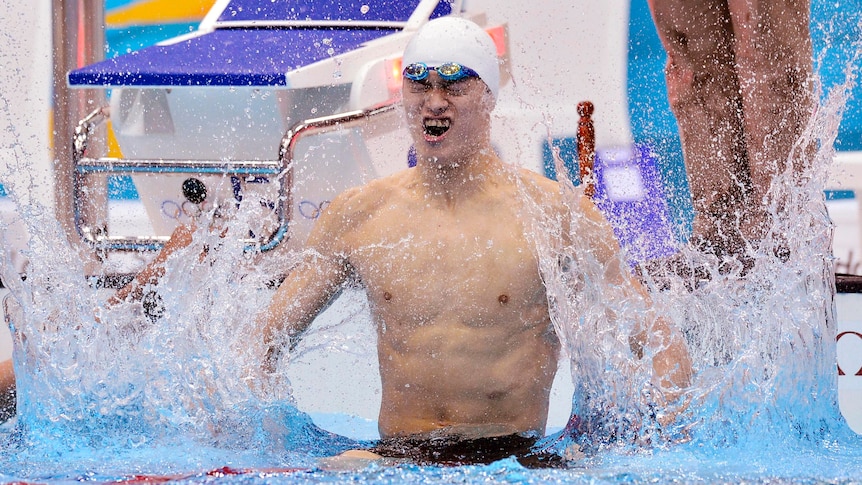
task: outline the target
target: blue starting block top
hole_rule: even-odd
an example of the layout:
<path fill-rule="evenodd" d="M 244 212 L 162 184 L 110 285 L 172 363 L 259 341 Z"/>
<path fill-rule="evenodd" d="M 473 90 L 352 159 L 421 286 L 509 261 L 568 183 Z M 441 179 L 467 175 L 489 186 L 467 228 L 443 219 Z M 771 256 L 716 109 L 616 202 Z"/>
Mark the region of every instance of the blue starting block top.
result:
<path fill-rule="evenodd" d="M 327 0 L 311 2 L 299 0 L 273 2 L 269 0 L 234 0 L 226 4 L 214 26 L 214 30 L 166 42 L 71 71 L 67 80 L 70 87 L 180 87 L 213 86 L 288 87 L 287 73 L 322 60 L 353 50 L 372 40 L 399 32 L 419 5 L 421 0 L 368 0 L 361 2 L 346 0 Z M 434 18 L 452 13 L 449 0 L 441 0 L 429 18 Z"/>
<path fill-rule="evenodd" d="M 243 86 L 258 87 L 287 86 L 286 73 L 290 71 L 357 48 L 366 42 L 398 31 L 381 29 L 223 29 L 168 45 L 157 45 L 71 71 L 68 75 L 69 86 L 141 87 L 208 86 Z"/>
<path fill-rule="evenodd" d="M 216 26 L 225 26 L 240 23 L 249 23 L 271 25 L 300 22 L 365 22 L 402 24 L 408 20 L 419 4 L 419 0 L 374 0 L 359 1 L 337 0 L 291 0 L 274 2 L 270 0 L 231 0 L 219 15 Z M 449 0 L 439 2 L 430 18 L 446 15 L 452 12 Z"/>

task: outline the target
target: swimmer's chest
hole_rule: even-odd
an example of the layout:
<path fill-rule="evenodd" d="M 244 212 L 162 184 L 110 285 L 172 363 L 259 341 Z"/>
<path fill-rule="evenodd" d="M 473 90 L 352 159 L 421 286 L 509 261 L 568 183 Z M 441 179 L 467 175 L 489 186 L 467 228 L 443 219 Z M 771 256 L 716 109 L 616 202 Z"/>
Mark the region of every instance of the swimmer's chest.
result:
<path fill-rule="evenodd" d="M 416 310 L 434 311 L 434 306 L 442 304 L 452 307 L 461 303 L 484 307 L 483 303 L 504 308 L 532 304 L 536 301 L 544 301 L 544 290 L 539 274 L 535 252 L 513 208 L 504 206 L 478 207 L 459 211 L 423 210 L 407 211 L 394 208 L 382 212 L 362 228 L 353 247 L 358 249 L 351 254 L 351 263 L 366 285 L 372 299 L 384 297 L 410 301 Z"/>

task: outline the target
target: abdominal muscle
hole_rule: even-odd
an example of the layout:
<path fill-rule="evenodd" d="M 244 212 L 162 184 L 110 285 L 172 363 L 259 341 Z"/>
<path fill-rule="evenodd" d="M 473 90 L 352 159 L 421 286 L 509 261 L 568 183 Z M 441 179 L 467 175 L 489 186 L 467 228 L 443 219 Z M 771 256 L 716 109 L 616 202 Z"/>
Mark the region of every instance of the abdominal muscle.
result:
<path fill-rule="evenodd" d="M 543 434 L 548 408 L 548 397 L 556 369 L 559 344 L 551 329 L 546 308 L 537 308 L 539 325 L 512 318 L 511 312 L 503 311 L 511 319 L 482 326 L 465 325 L 462 321 L 443 318 L 417 326 L 411 325 L 380 332 L 378 345 L 382 386 L 382 404 L 379 417 L 379 428 L 382 437 L 441 434 L 472 438 L 524 433 Z"/>

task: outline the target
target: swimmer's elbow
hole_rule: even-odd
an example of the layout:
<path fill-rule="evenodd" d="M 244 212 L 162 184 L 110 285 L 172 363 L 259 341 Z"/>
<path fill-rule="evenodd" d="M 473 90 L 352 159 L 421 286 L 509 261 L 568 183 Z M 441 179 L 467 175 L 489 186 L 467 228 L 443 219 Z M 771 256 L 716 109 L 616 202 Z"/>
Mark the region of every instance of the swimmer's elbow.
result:
<path fill-rule="evenodd" d="M 691 363 L 687 355 L 679 352 L 673 352 L 672 348 L 659 353 L 654 357 L 653 364 L 654 369 L 659 378 L 659 383 L 662 388 L 666 390 L 681 390 L 690 387 L 692 379 L 692 370 Z"/>

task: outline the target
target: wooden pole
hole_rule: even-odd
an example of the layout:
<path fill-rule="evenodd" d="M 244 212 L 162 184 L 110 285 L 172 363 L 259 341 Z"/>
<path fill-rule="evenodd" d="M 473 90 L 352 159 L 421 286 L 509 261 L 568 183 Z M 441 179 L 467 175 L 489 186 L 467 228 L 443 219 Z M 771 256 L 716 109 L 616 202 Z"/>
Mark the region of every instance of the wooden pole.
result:
<path fill-rule="evenodd" d="M 583 101 L 578 104 L 577 109 L 579 116 L 577 141 L 579 162 L 579 174 L 581 182 L 584 186 L 584 193 L 591 198 L 595 193 L 595 181 L 593 175 L 593 169 L 595 157 L 595 132 L 592 118 L 591 117 L 594 111 L 594 106 L 592 102 L 588 101 Z"/>

